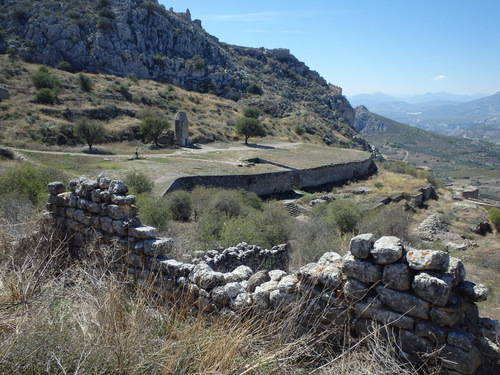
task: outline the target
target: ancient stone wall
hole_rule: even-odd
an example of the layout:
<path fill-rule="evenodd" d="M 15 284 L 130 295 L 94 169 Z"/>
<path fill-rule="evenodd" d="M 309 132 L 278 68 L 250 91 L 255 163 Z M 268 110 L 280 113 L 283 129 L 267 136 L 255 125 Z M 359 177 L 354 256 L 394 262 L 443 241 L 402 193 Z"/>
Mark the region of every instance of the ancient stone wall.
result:
<path fill-rule="evenodd" d="M 500 373 L 499 350 L 500 322 L 479 317 L 476 303 L 486 300 L 488 292 L 484 286 L 467 281 L 463 263 L 446 252 L 406 248 L 400 239 L 393 237 L 374 238 L 373 234 L 362 234 L 351 239 L 349 253 L 343 256 L 333 252 L 327 252 L 315 263 L 309 263 L 293 273 L 288 270 L 288 249 L 284 244 L 269 250 L 244 243 L 221 251 L 194 252 L 192 261 L 171 260 L 172 239 L 157 239 L 155 229 L 141 224 L 136 216 L 135 197 L 127 195 L 127 187 L 120 181 L 113 181 L 101 175 L 97 180 L 83 179 L 70 181 L 68 193 L 60 182 L 50 184 L 47 208 L 54 217 L 54 223 L 72 238 L 76 250 L 92 242 L 111 246 L 115 251 L 114 266 L 141 280 L 147 279 L 153 282 L 158 292 L 165 295 L 181 297 L 196 310 L 214 314 L 227 313 L 236 314 L 250 311 L 288 316 L 293 312 L 297 334 L 333 330 L 339 325 L 346 325 L 352 329 L 353 334 L 361 336 L 380 326 L 386 337 L 395 341 L 403 359 L 418 363 L 431 355 L 442 365 L 445 374 L 453 375 L 487 374 Z"/>
<path fill-rule="evenodd" d="M 346 163 L 330 164 L 308 169 L 291 169 L 286 171 L 246 175 L 221 175 L 189 176 L 177 178 L 166 190 L 165 194 L 179 189 L 190 190 L 196 186 L 217 187 L 231 189 L 243 189 L 254 192 L 259 195 L 267 195 L 291 191 L 295 188 L 306 188 L 345 181 L 369 176 L 376 172 L 377 168 L 371 157 L 364 160 Z"/>

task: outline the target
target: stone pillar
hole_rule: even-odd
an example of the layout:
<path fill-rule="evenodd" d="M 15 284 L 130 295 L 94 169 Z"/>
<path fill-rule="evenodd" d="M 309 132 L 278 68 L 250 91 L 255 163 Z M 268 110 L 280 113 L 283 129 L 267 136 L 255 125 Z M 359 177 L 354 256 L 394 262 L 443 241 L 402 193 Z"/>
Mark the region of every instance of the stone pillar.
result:
<path fill-rule="evenodd" d="M 189 129 L 188 120 L 187 116 L 185 112 L 180 111 L 176 114 L 174 126 L 175 134 L 175 144 L 184 147 L 189 145 Z"/>

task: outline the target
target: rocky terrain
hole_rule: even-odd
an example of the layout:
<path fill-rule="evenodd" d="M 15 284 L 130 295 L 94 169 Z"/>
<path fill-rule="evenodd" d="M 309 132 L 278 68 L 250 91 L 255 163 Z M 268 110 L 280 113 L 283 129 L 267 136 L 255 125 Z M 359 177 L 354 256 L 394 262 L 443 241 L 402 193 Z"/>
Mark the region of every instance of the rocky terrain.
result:
<path fill-rule="evenodd" d="M 353 129 L 354 111 L 338 87 L 329 84 L 317 73 L 311 70 L 285 49 L 271 50 L 249 48 L 227 45 L 205 32 L 200 20 L 192 20 L 189 12 L 177 13 L 166 9 L 155 1 L 119 0 L 105 0 L 97 2 L 5 1 L 0 4 L 0 52 L 19 56 L 26 61 L 54 67 L 58 66 L 73 72 L 83 71 L 120 76 L 131 76 L 171 84 L 186 90 L 208 93 L 237 101 L 243 98 L 269 116 L 278 119 L 297 117 L 298 131 L 319 137 L 328 145 L 335 144 L 368 150 L 369 146 Z"/>

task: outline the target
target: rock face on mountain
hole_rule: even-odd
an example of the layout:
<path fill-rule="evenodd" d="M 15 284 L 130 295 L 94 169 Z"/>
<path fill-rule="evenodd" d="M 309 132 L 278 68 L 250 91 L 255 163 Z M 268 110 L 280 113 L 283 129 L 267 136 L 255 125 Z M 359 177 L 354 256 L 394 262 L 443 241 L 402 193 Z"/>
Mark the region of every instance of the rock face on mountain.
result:
<path fill-rule="evenodd" d="M 356 131 L 363 134 L 367 134 L 383 132 L 387 129 L 387 122 L 382 118 L 380 118 L 376 115 L 370 112 L 366 107 L 361 105 L 355 108 L 355 116 L 354 127 Z"/>

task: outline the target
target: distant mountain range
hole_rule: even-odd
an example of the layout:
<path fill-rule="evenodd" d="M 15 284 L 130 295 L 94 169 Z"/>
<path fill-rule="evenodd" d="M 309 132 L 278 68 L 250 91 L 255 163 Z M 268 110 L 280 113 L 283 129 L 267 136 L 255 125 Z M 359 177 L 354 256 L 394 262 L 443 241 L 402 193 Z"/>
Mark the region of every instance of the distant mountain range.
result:
<path fill-rule="evenodd" d="M 355 106 L 363 105 L 367 107 L 384 103 L 393 102 L 404 102 L 412 104 L 435 102 L 467 102 L 489 96 L 488 94 L 481 94 L 479 93 L 471 95 L 457 95 L 444 92 L 436 93 L 430 93 L 415 95 L 390 95 L 380 92 L 369 94 L 361 94 L 350 96 L 348 98 L 352 105 Z"/>
<path fill-rule="evenodd" d="M 357 95 L 348 99 L 354 105 L 363 105 L 372 112 L 389 118 L 401 123 L 407 124 L 431 131 L 461 137 L 500 143 L 500 92 L 493 95 L 470 100 L 473 96 L 461 96 L 444 93 L 420 95 L 409 98 L 409 101 L 391 100 L 391 96 L 382 93 Z"/>

